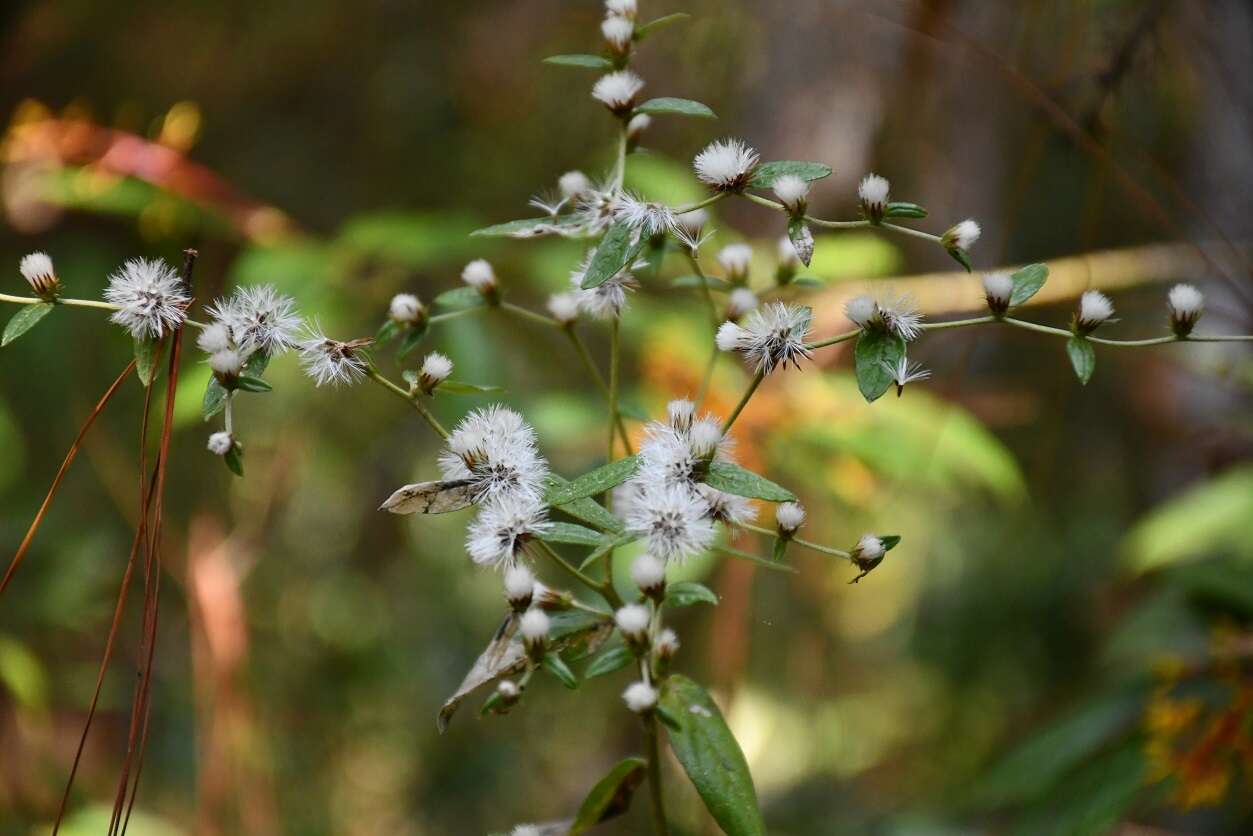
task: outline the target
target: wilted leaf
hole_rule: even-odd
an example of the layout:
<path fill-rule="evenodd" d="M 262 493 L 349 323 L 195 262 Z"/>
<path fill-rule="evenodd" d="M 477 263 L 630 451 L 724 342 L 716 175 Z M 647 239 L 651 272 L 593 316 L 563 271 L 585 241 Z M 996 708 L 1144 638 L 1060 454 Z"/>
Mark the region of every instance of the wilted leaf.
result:
<path fill-rule="evenodd" d="M 474 499 L 470 479 L 420 482 L 404 486 L 396 491 L 380 506 L 380 510 L 385 510 L 395 514 L 410 514 L 414 513 L 431 514 L 445 513 L 462 509 L 470 505 Z"/>
<path fill-rule="evenodd" d="M 525 649 L 520 643 L 511 641 L 516 625 L 515 614 L 511 612 L 506 616 L 487 647 L 476 661 L 453 695 L 447 699 L 441 708 L 437 717 L 437 727 L 441 734 L 445 732 L 452 717 L 465 697 L 481 686 L 495 679 L 518 671 L 525 667 L 526 657 Z"/>
<path fill-rule="evenodd" d="M 790 218 L 787 229 L 789 238 L 798 257 L 804 266 L 808 267 L 812 260 L 815 245 L 813 233 L 802 217 Z"/>
<path fill-rule="evenodd" d="M 636 756 L 619 761 L 595 786 L 587 795 L 569 831 L 570 836 L 577 836 L 597 824 L 622 814 L 628 809 L 635 791 L 646 779 L 647 761 Z"/>

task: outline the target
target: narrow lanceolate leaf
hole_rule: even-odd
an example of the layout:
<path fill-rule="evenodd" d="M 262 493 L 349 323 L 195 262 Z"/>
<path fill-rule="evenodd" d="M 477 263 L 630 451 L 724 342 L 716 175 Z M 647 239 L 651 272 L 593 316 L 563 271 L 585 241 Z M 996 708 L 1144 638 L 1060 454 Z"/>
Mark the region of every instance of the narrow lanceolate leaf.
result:
<path fill-rule="evenodd" d="M 787 175 L 794 175 L 808 181 L 817 180 L 828 176 L 833 172 L 830 167 L 822 163 L 797 161 L 772 161 L 761 164 L 755 171 L 750 181 L 749 185 L 754 188 L 770 188 L 779 177 Z"/>
<path fill-rule="evenodd" d="M 257 378 L 261 378 L 268 366 L 270 359 L 270 355 L 263 351 L 255 351 L 245 360 L 241 370 L 242 374 Z"/>
<path fill-rule="evenodd" d="M 405 485 L 397 490 L 380 506 L 380 510 L 385 510 L 395 514 L 437 514 L 459 510 L 472 504 L 473 494 L 469 480 L 430 481 Z"/>
<path fill-rule="evenodd" d="M 787 551 L 788 541 L 780 537 L 776 537 L 773 544 L 772 549 L 771 560 L 775 562 L 781 562 L 785 556 Z"/>
<path fill-rule="evenodd" d="M 483 304 L 482 294 L 475 288 L 468 286 L 463 286 L 442 292 L 433 299 L 435 304 L 445 308 L 460 309 L 472 307 Z"/>
<path fill-rule="evenodd" d="M 399 358 L 403 358 L 411 352 L 422 342 L 428 327 L 427 322 L 406 327 L 403 332 L 397 349 Z M 472 307 L 473 303 L 464 307 Z M 464 288 L 469 291 L 473 288 Z M 475 295 L 480 296 L 476 290 Z"/>
<path fill-rule="evenodd" d="M 623 645 L 618 645 L 605 651 L 595 658 L 587 667 L 584 672 L 584 679 L 589 679 L 608 674 L 621 669 L 634 662 L 636 657 L 630 649 Z"/>
<path fill-rule="evenodd" d="M 584 276 L 581 287 L 585 289 L 595 288 L 619 273 L 633 261 L 643 246 L 643 241 L 633 241 L 634 233 L 629 225 L 621 223 L 611 225 L 594 252 Z"/>
<path fill-rule="evenodd" d="M 957 246 L 953 246 L 946 249 L 949 255 L 961 265 L 968 273 L 973 271 L 967 252 L 963 249 Z"/>
<path fill-rule="evenodd" d="M 225 455 L 223 458 L 226 465 L 236 476 L 243 477 L 244 473 L 242 460 L 243 456 L 243 451 L 239 444 L 235 444 Z"/>
<path fill-rule="evenodd" d="M 544 58 L 542 63 L 553 65 L 585 68 L 603 70 L 612 69 L 613 63 L 608 59 L 601 56 L 589 54 L 560 54 Z"/>
<path fill-rule="evenodd" d="M 381 346 L 399 335 L 405 327 L 403 323 L 398 322 L 395 320 L 389 319 L 379 328 L 375 335 L 374 340 L 376 346 Z"/>
<path fill-rule="evenodd" d="M 815 245 L 814 237 L 809 227 L 801 217 L 794 217 L 789 220 L 788 227 L 788 236 L 798 257 L 804 266 L 809 267 L 813 256 Z"/>
<path fill-rule="evenodd" d="M 7 324 L 0 339 L 0 346 L 6 346 L 27 332 L 42 320 L 54 307 L 54 303 L 43 302 L 23 307 L 17 311 Z"/>
<path fill-rule="evenodd" d="M 740 496 L 778 502 L 795 501 L 796 497 L 792 492 L 777 484 L 734 463 L 716 461 L 711 463 L 704 479 L 705 483 L 718 490 Z"/>
<path fill-rule="evenodd" d="M 1014 307 L 1027 301 L 1041 289 L 1047 280 L 1049 271 L 1047 265 L 1037 263 L 1024 266 L 1011 275 L 1013 285 L 1009 304 Z"/>
<path fill-rule="evenodd" d="M 144 386 L 148 386 L 154 379 L 160 355 L 161 341 L 147 338 L 135 338 L 134 343 L 134 352 L 137 376 Z"/>
<path fill-rule="evenodd" d="M 578 568 L 584 570 L 605 556 L 610 550 L 626 545 L 640 538 L 636 535 L 628 533 L 618 534 L 614 537 L 612 533 L 603 540 L 601 544 L 584 559 Z M 579 502 L 593 502 L 588 499 Z"/>
<path fill-rule="evenodd" d="M 902 338 L 883 331 L 866 331 L 858 337 L 854 352 L 854 364 L 859 390 L 868 402 L 873 402 L 883 395 L 895 382 L 890 369 L 895 368 L 906 351 L 906 344 Z"/>
<path fill-rule="evenodd" d="M 554 676 L 568 689 L 577 689 L 579 683 L 577 677 L 557 652 L 549 652 L 544 657 L 542 661 L 543 668 Z"/>
<path fill-rule="evenodd" d="M 547 504 L 559 506 L 602 493 L 620 484 L 630 478 L 637 472 L 639 465 L 638 456 L 630 456 L 615 461 L 582 475 L 565 485 L 555 486 L 546 493 L 545 500 Z"/>
<path fill-rule="evenodd" d="M 475 662 L 453 695 L 445 701 L 437 717 L 437 728 L 441 734 L 445 732 L 452 717 L 466 696 L 478 688 L 500 676 L 506 676 L 524 668 L 526 663 L 526 653 L 521 643 L 510 641 L 516 629 L 516 617 L 511 612 L 501 624 L 489 644 Z"/>
<path fill-rule="evenodd" d="M 216 377 L 211 377 L 206 387 L 202 404 L 202 412 L 204 420 L 208 421 L 223 410 L 229 393 L 220 383 Z"/>
<path fill-rule="evenodd" d="M 437 391 L 446 393 L 461 394 L 478 394 L 499 393 L 505 391 L 502 387 L 487 385 L 472 384 L 465 382 L 450 380 L 446 380 L 438 384 Z"/>
<path fill-rule="evenodd" d="M 1080 382 L 1085 385 L 1091 378 L 1095 368 L 1096 357 L 1092 344 L 1085 338 L 1076 336 L 1070 338 L 1067 343 L 1067 352 L 1073 368 Z"/>
<path fill-rule="evenodd" d="M 719 604 L 719 598 L 715 593 L 702 584 L 692 581 L 680 581 L 668 585 L 665 594 L 665 603 L 670 606 L 677 607 L 687 606 L 698 603 Z"/>
<path fill-rule="evenodd" d="M 700 685 L 682 675 L 674 674 L 669 677 L 662 691 L 660 705 L 670 720 L 667 724 L 672 749 L 710 813 L 727 836 L 766 836 L 765 824 L 759 809 L 754 786 L 743 754 L 714 701 Z"/>
<path fill-rule="evenodd" d="M 546 542 L 593 546 L 599 546 L 604 544 L 604 536 L 597 531 L 574 524 L 562 522 L 550 522 L 538 538 Z"/>
<path fill-rule="evenodd" d="M 588 497 L 553 507 L 581 521 L 589 524 L 603 531 L 619 534 L 625 529 L 620 520 L 593 499 Z M 559 489 L 569 485 L 569 481 L 555 474 L 550 474 L 545 481 L 546 494 L 550 494 Z"/>
<path fill-rule="evenodd" d="M 637 757 L 631 757 L 619 762 L 593 788 L 585 798 L 569 831 L 569 836 L 577 836 L 595 825 L 622 814 L 629 808 L 634 793 L 646 778 L 647 761 Z"/>
<path fill-rule="evenodd" d="M 647 101 L 637 107 L 635 112 L 654 115 L 663 114 L 670 114 L 712 119 L 716 118 L 715 113 L 706 105 L 697 101 L 682 98 L 668 97 L 659 97 Z"/>
<path fill-rule="evenodd" d="M 244 391 L 256 393 L 263 393 L 272 391 L 272 386 L 267 382 L 260 378 L 244 375 L 240 375 L 237 380 L 238 388 Z"/>
<path fill-rule="evenodd" d="M 883 545 L 885 551 L 889 551 L 901 542 L 901 537 L 898 535 L 878 535 L 878 538 Z"/>
<path fill-rule="evenodd" d="M 667 15 L 653 20 L 636 28 L 633 36 L 636 41 L 642 40 L 649 35 L 670 25 L 684 21 L 690 18 L 690 14 L 680 12 Z"/>
<path fill-rule="evenodd" d="M 906 202 L 890 202 L 885 206 L 884 216 L 890 218 L 923 218 L 927 217 L 927 210 L 921 206 L 917 204 Z"/>
<path fill-rule="evenodd" d="M 532 238 L 553 234 L 566 234 L 575 232 L 584 222 L 575 215 L 565 215 L 556 218 L 549 216 L 516 220 L 490 226 L 472 232 L 471 236 L 488 237 Z"/>

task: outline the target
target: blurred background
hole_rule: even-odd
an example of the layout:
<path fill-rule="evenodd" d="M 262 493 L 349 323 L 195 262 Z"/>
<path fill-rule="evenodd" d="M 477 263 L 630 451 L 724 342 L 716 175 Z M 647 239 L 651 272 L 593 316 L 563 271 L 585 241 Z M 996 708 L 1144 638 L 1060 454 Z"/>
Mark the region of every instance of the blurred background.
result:
<path fill-rule="evenodd" d="M 882 567 L 853 587 L 849 566 L 793 548 L 794 575 L 756 571 L 752 563 L 694 560 L 686 569 L 724 599 L 677 613 L 683 648 L 676 666 L 713 688 L 745 750 L 772 834 L 1232 834 L 1253 832 L 1253 413 L 1253 357 L 1236 344 L 1100 350 L 1093 382 L 1077 383 L 1058 339 L 966 328 L 927 335 L 911 353 L 935 378 L 869 406 L 859 398 L 846 352 L 822 351 L 814 368 L 773 376 L 736 426 L 743 462 L 796 489 L 810 512 L 809 538 L 845 548 L 867 529 L 904 536 Z M 538 309 L 582 254 L 579 242 L 469 239 L 475 227 L 534 214 L 525 201 L 571 168 L 598 175 L 610 164 L 613 122 L 588 96 L 595 72 L 541 64 L 546 54 L 598 51 L 601 6 L 591 0 L 208 2 L 17 0 L 0 7 L 1 262 L 11 267 L 4 292 L 25 293 L 16 262 L 35 248 L 52 253 L 69 296 L 96 297 L 122 260 L 199 248 L 198 293 L 205 300 L 239 283 L 273 282 L 340 338 L 372 335 L 396 291 L 432 299 L 472 257 L 491 258 L 513 300 Z M 479 721 L 474 699 L 441 737 L 433 718 L 500 621 L 499 579 L 470 565 L 460 543 L 467 513 L 416 519 L 375 511 L 395 486 L 434 475 L 435 438 L 400 402 L 371 387 L 315 391 L 289 356 L 272 364 L 273 394 L 243 398 L 236 419 L 248 448 L 246 480 L 235 479 L 207 452 L 198 402 L 209 370 L 187 361 L 177 404 L 165 514 L 165 580 L 148 750 L 131 834 L 479 834 L 571 815 L 595 777 L 641 744 L 618 697 L 625 673 L 568 692 L 546 677 L 511 716 Z M 741 135 L 770 159 L 824 160 L 836 170 L 810 197 L 816 215 L 855 218 L 855 183 L 871 169 L 891 178 L 894 198 L 925 204 L 934 233 L 969 215 L 983 223 L 975 270 L 1048 260 L 1055 276 L 1025 317 L 1063 327 L 1084 287 L 1106 288 L 1120 315 L 1108 337 L 1164 334 L 1167 282 L 1190 280 L 1207 293 L 1202 332 L 1249 333 L 1253 220 L 1253 10 L 1240 0 L 1079 2 L 640 0 L 642 19 L 684 10 L 694 17 L 648 38 L 636 63 L 650 93 L 706 101 L 719 122 L 658 118 L 630 163 L 629 185 L 670 201 L 699 197 L 688 163 L 710 138 Z M 90 700 L 136 517 L 140 385 L 129 380 L 92 432 L 0 609 L 0 835 L 48 832 Z M 63 309 L 0 353 L 0 543 L 13 552 L 87 412 L 130 357 L 130 339 L 92 310 Z M 561 335 L 514 320 L 467 316 L 433 332 L 423 345 L 449 353 L 462 380 L 505 386 L 559 471 L 574 476 L 604 457 L 603 401 Z M 820 237 L 806 297 L 825 335 L 840 327 L 842 299 L 887 285 L 914 292 L 931 315 L 980 310 L 978 284 L 925 242 L 854 233 Z M 626 403 L 652 413 L 698 387 L 709 339 L 699 298 L 665 284 L 685 269 L 676 257 L 633 298 L 624 326 Z M 104 833 L 125 748 L 142 619 L 138 592 L 129 604 L 62 833 Z M 739 239 L 756 244 L 754 285 L 770 287 L 782 219 L 755 206 L 719 204 L 711 248 Z M 680 789 L 672 802 L 677 834 L 713 833 L 694 794 Z M 710 404 L 725 414 L 747 381 L 738 363 L 721 363 Z M 649 833 L 644 800 L 605 833 Z M 446 397 L 435 408 L 447 423 L 486 399 Z M 581 330 L 603 365 L 607 333 L 592 323 Z"/>

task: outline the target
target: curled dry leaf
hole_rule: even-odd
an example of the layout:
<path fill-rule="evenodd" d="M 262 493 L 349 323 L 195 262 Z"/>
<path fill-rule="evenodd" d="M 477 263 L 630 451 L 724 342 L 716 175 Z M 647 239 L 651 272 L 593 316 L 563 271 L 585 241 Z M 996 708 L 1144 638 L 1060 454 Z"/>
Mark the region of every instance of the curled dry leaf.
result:
<path fill-rule="evenodd" d="M 469 480 L 450 480 L 446 481 L 430 481 L 406 485 L 397 490 L 380 506 L 380 510 L 385 510 L 397 514 L 407 514 L 420 513 L 424 514 L 443 513 L 459 510 L 472 504 L 473 496 Z"/>

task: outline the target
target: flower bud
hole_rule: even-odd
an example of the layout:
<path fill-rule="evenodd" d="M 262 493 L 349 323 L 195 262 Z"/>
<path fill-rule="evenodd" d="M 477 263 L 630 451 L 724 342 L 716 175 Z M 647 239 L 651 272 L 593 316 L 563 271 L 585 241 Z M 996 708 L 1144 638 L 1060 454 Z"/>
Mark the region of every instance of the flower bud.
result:
<path fill-rule="evenodd" d="M 639 142 L 644 134 L 652 124 L 652 119 L 650 115 L 646 113 L 638 113 L 629 119 L 626 129 L 628 144 L 628 148 L 634 148 Z"/>
<path fill-rule="evenodd" d="M 781 537 L 789 538 L 805 523 L 806 515 L 804 507 L 797 502 L 783 502 L 776 507 L 776 523 Z"/>
<path fill-rule="evenodd" d="M 890 185 L 888 180 L 876 174 L 868 174 L 861 181 L 858 187 L 859 202 L 863 216 L 873 224 L 880 223 L 884 215 L 889 195 Z"/>
<path fill-rule="evenodd" d="M 526 566 L 519 564 L 507 569 L 504 579 L 505 596 L 512 609 L 517 612 L 525 612 L 531 605 L 535 583 L 534 575 Z"/>
<path fill-rule="evenodd" d="M 632 565 L 631 570 L 632 580 L 643 593 L 654 600 L 660 600 L 664 597 L 666 585 L 666 563 L 661 559 L 646 553 L 637 558 Z"/>
<path fill-rule="evenodd" d="M 861 574 L 853 581 L 854 583 L 881 563 L 886 552 L 885 546 L 882 540 L 875 535 L 869 533 L 862 536 L 855 547 L 851 550 L 850 556 L 852 563 L 861 570 Z"/>
<path fill-rule="evenodd" d="M 800 258 L 793 243 L 788 235 L 783 235 L 778 239 L 777 248 L 778 263 L 776 269 L 776 283 L 781 286 L 790 283 L 799 271 L 801 266 Z"/>
<path fill-rule="evenodd" d="M 1172 331 L 1179 337 L 1183 338 L 1189 335 L 1204 311 L 1204 299 L 1202 293 L 1196 288 L 1189 284 L 1177 284 L 1169 290 L 1168 301 Z"/>
<path fill-rule="evenodd" d="M 752 249 L 750 245 L 742 243 L 728 245 L 721 250 L 717 257 L 719 262 L 726 274 L 727 280 L 733 284 L 742 284 L 747 280 L 752 256 Z"/>
<path fill-rule="evenodd" d="M 678 652 L 680 644 L 676 634 L 672 629 L 666 628 L 659 633 L 653 647 L 660 672 L 664 673 L 670 662 Z"/>
<path fill-rule="evenodd" d="M 984 275 L 982 281 L 985 293 L 985 299 L 990 312 L 997 317 L 1004 316 L 1008 309 L 1013 290 L 1013 280 L 1009 273 L 1003 272 L 992 272 Z"/>
<path fill-rule="evenodd" d="M 637 13 L 637 0 L 606 0 L 605 6 L 607 13 L 624 17 L 634 19 Z"/>
<path fill-rule="evenodd" d="M 576 170 L 565 172 L 558 180 L 558 187 L 563 197 L 568 200 L 574 200 L 592 191 L 593 186 L 590 180 L 583 172 Z"/>
<path fill-rule="evenodd" d="M 1083 293 L 1080 299 L 1080 307 L 1074 318 L 1072 327 L 1076 334 L 1085 335 L 1093 331 L 1109 319 L 1115 313 L 1112 303 L 1106 295 L 1096 290 L 1088 290 Z"/>
<path fill-rule="evenodd" d="M 981 234 L 981 229 L 978 223 L 971 219 L 968 219 L 960 222 L 945 232 L 941 238 L 941 242 L 945 248 L 950 250 L 954 249 L 967 250 L 977 241 Z"/>
<path fill-rule="evenodd" d="M 449 358 L 438 352 L 431 352 L 425 357 L 419 373 L 419 387 L 425 394 L 431 394 L 438 385 L 448 378 L 452 371 L 454 365 Z"/>
<path fill-rule="evenodd" d="M 626 604 L 615 612 L 615 623 L 628 643 L 637 651 L 648 648 L 649 638 L 649 625 L 652 617 L 647 606 L 640 604 Z"/>
<path fill-rule="evenodd" d="M 483 259 L 476 259 L 466 265 L 461 274 L 462 280 L 468 285 L 476 289 L 482 295 L 490 301 L 495 299 L 498 291 L 497 279 L 490 263 Z"/>
<path fill-rule="evenodd" d="M 32 252 L 21 259 L 19 263 L 19 271 L 29 284 L 36 295 L 45 300 L 50 301 L 56 298 L 59 288 L 59 280 L 56 274 L 51 258 L 44 252 Z"/>
<path fill-rule="evenodd" d="M 625 17 L 610 13 L 603 21 L 601 25 L 601 31 L 604 38 L 611 51 L 618 55 L 624 55 L 629 51 L 634 35 L 634 25 L 633 21 Z"/>
<path fill-rule="evenodd" d="M 209 364 L 216 378 L 227 389 L 234 389 L 243 365 L 243 358 L 237 350 L 227 348 L 216 352 L 210 356 Z"/>
<path fill-rule="evenodd" d="M 645 83 L 636 74 L 628 70 L 620 70 L 601 77 L 593 86 L 592 96 L 603 104 L 614 114 L 623 117 L 633 109 L 636 99 Z"/>
<path fill-rule="evenodd" d="M 579 302 L 579 296 L 577 292 L 571 291 L 551 295 L 547 303 L 547 307 L 550 313 L 559 324 L 565 327 L 571 326 L 578 320 L 580 311 Z"/>
<path fill-rule="evenodd" d="M 405 324 L 416 324 L 425 318 L 426 310 L 416 295 L 404 293 L 394 295 L 389 305 L 389 317 L 394 321 Z"/>
<path fill-rule="evenodd" d="M 729 296 L 725 318 L 729 320 L 738 320 L 750 311 L 756 308 L 759 303 L 757 295 L 751 290 L 746 287 L 738 287 L 733 290 Z"/>
<path fill-rule="evenodd" d="M 811 183 L 798 176 L 794 175 L 783 175 L 775 180 L 772 186 L 774 193 L 778 199 L 792 216 L 804 215 Z"/>
<path fill-rule="evenodd" d="M 501 707 L 506 709 L 511 707 L 517 703 L 521 696 L 522 690 L 520 686 L 511 680 L 507 679 L 503 679 L 498 682 L 496 692 L 498 696 Z"/>
<path fill-rule="evenodd" d="M 546 649 L 550 623 L 549 616 L 539 609 L 532 607 L 521 616 L 519 623 L 519 630 L 522 636 L 523 644 L 532 660 L 537 661 L 542 658 Z"/>
<path fill-rule="evenodd" d="M 207 449 L 216 456 L 225 456 L 235 447 L 235 442 L 232 434 L 222 431 L 210 434 L 207 445 Z"/>
<path fill-rule="evenodd" d="M 534 586 L 534 606 L 547 611 L 562 611 L 570 609 L 573 603 L 574 597 L 569 591 L 552 588 L 538 582 Z"/>
<path fill-rule="evenodd" d="M 855 325 L 864 330 L 881 324 L 877 302 L 870 296 L 865 294 L 861 294 L 847 301 L 844 308 L 846 317 Z"/>
<path fill-rule="evenodd" d="M 629 710 L 638 714 L 643 714 L 651 711 L 655 708 L 658 698 L 658 691 L 644 681 L 638 681 L 628 686 L 623 692 L 622 697 Z"/>

